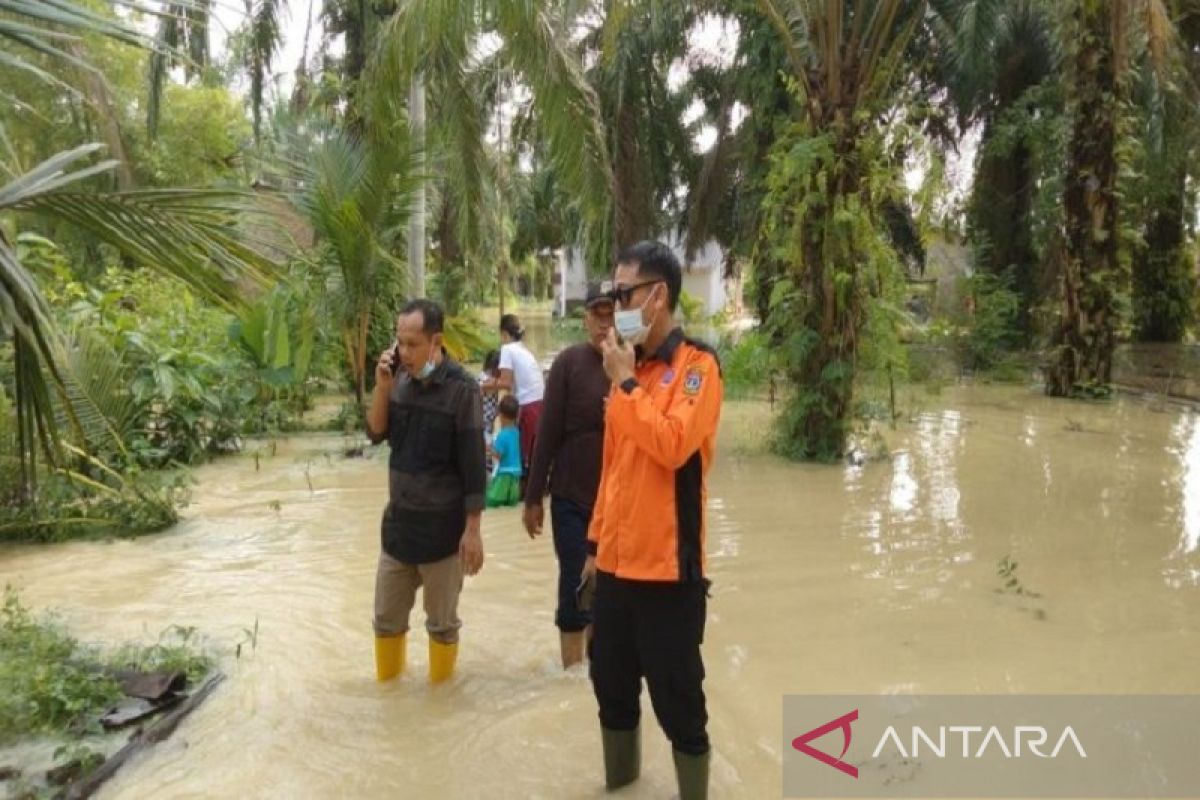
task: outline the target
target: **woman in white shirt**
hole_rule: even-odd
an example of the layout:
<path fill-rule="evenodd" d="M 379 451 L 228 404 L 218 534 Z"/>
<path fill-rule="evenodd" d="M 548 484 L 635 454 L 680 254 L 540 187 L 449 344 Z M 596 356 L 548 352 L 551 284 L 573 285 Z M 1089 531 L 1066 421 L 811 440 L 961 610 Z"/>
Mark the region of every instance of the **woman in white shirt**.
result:
<path fill-rule="evenodd" d="M 495 392 L 502 389 L 514 394 L 520 407 L 518 422 L 523 473 L 527 475 L 533 452 L 543 404 L 544 382 L 542 370 L 536 358 L 523 343 L 524 330 L 515 314 L 506 314 L 500 320 L 500 334 L 502 345 L 500 350 L 499 375 L 495 380 L 484 383 L 482 388 L 486 392 Z"/>

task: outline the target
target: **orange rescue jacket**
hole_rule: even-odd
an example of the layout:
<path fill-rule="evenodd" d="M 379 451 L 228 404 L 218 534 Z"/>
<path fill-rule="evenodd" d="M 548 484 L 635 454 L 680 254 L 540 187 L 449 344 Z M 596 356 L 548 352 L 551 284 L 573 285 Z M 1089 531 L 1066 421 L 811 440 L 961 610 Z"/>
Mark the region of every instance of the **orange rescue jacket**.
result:
<path fill-rule="evenodd" d="M 612 388 L 607 404 L 601 480 L 588 534 L 590 552 L 596 556 L 596 568 L 626 579 L 656 581 L 701 581 L 705 575 L 705 478 L 713 459 L 723 391 L 718 360 L 711 348 L 687 338 L 676 328 L 653 356 L 636 366 L 636 380 Z"/>

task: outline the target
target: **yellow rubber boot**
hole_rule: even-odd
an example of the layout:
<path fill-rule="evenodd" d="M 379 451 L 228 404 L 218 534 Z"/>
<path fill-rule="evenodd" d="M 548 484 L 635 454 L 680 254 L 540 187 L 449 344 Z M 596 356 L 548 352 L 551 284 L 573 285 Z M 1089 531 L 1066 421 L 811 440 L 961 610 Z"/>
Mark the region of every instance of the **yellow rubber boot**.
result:
<path fill-rule="evenodd" d="M 453 674 L 456 660 L 458 647 L 457 643 L 448 644 L 429 639 L 429 678 L 432 683 L 437 684 L 448 680 Z"/>
<path fill-rule="evenodd" d="M 377 680 L 381 682 L 396 678 L 403 671 L 405 664 L 406 636 L 402 633 L 400 636 L 375 637 L 375 656 Z"/>

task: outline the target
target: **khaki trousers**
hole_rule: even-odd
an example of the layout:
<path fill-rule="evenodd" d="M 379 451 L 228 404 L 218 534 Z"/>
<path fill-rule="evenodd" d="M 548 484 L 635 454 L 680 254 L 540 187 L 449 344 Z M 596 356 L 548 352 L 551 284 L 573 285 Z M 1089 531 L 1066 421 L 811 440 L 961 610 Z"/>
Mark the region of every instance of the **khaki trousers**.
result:
<path fill-rule="evenodd" d="M 456 644 L 461 623 L 457 615 L 458 598 L 463 584 L 463 574 L 458 553 L 440 561 L 424 564 L 406 564 L 381 551 L 377 569 L 375 597 L 374 629 L 377 636 L 396 636 L 404 634 L 409 630 L 409 615 L 414 605 L 417 588 L 422 588 L 427 630 L 431 638 L 445 644 Z"/>

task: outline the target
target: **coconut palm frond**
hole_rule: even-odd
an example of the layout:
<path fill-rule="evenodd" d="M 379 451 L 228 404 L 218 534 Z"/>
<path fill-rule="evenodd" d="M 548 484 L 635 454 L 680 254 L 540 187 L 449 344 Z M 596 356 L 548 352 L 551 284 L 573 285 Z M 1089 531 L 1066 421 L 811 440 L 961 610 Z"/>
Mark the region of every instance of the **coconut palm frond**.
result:
<path fill-rule="evenodd" d="M 278 273 L 275 264 L 243 242 L 236 224 L 254 210 L 249 196 L 236 192 L 200 190 L 167 190 L 96 194 L 69 191 L 78 182 L 114 168 L 116 162 L 89 163 L 102 146 L 91 144 L 58 154 L 0 186 L 0 210 L 50 216 L 85 230 L 147 266 L 180 277 L 200 295 L 230 307 L 240 303 L 251 285 L 265 285 Z M 72 391 L 64 378 L 64 349 L 37 283 L 21 263 L 15 246 L 0 234 L 0 323 L 13 331 L 16 348 L 16 393 L 20 452 L 26 481 L 31 483 L 38 443 L 53 460 L 59 431 L 51 393 L 61 401 L 61 415 L 86 440 L 86 428 L 101 424 L 84 403 L 82 422 L 72 401 Z"/>
<path fill-rule="evenodd" d="M 133 397 L 129 389 L 129 372 L 111 344 L 83 327 L 78 327 L 63 337 L 64 352 L 60 358 L 65 402 L 59 404 L 56 420 L 61 428 L 76 426 L 89 449 L 101 448 L 126 453 L 124 442 L 130 433 L 135 411 Z"/>

